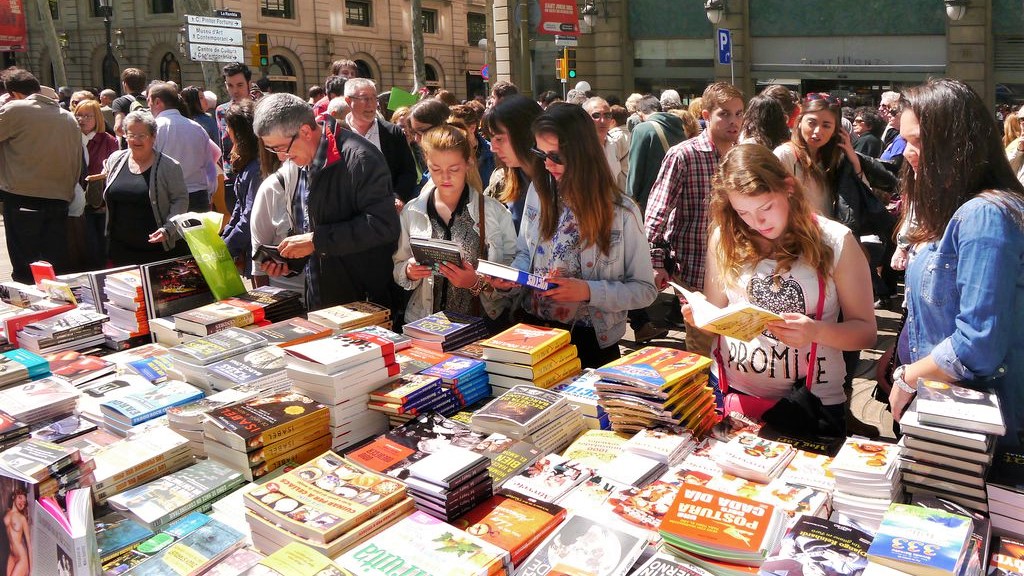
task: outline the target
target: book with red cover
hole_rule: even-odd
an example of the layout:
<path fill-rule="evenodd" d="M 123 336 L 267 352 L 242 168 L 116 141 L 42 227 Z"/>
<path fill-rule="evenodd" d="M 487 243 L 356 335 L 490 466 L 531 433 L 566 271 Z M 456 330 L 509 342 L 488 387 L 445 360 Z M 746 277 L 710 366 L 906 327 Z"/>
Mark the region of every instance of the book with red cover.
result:
<path fill-rule="evenodd" d="M 549 503 L 509 490 L 501 490 L 455 521 L 453 525 L 510 552 L 512 563 L 517 565 L 565 519 L 566 511 L 563 507 Z"/>
<path fill-rule="evenodd" d="M 570 340 L 569 332 L 561 329 L 540 327 L 526 324 L 518 324 L 492 337 L 480 342 L 483 349 L 483 359 L 527 365 L 532 365 L 549 355 L 556 350 L 568 344 Z"/>

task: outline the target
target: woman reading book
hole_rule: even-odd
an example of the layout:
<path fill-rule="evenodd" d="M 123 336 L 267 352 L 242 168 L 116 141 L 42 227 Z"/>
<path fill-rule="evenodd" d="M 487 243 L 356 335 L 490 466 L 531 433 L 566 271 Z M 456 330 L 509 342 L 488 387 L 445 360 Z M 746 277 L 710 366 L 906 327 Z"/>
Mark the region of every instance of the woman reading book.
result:
<path fill-rule="evenodd" d="M 425 131 L 420 139 L 432 185 L 426 185 L 420 195 L 406 204 L 401 213 L 402 230 L 397 251 L 393 256 L 395 282 L 404 289 L 412 291 L 405 313 L 405 321 L 410 322 L 443 310 L 479 316 L 484 311 L 490 319 L 497 317 L 501 310 L 500 301 L 489 299 L 481 307 L 480 292 L 491 288 L 475 271 L 475 266 L 480 257 L 507 265 L 515 251 L 515 235 L 510 212 L 498 200 L 483 196 L 480 190 L 470 185 L 467 176 L 476 169 L 467 133 L 455 126 L 443 125 Z M 415 260 L 410 242 L 413 237 L 455 241 L 460 247 L 461 265 L 451 262 L 441 263 L 436 270 Z"/>
<path fill-rule="evenodd" d="M 627 311 L 647 307 L 654 301 L 657 293 L 642 217 L 636 203 L 620 192 L 606 163 L 594 161 L 604 155 L 590 116 L 579 105 L 553 104 L 533 122 L 536 145 L 530 152 L 543 161 L 547 173 L 536 177 L 526 199 L 513 267 L 543 277 L 554 286 L 544 290 L 528 289 L 507 280 L 492 280 L 496 288 L 508 291 L 506 295 L 521 296 L 525 322 L 568 329 L 584 367 L 599 367 L 620 357 L 618 343 L 625 331 Z"/>
<path fill-rule="evenodd" d="M 747 143 L 731 150 L 724 158 L 720 171 L 714 178 L 710 203 L 711 219 L 704 294 L 709 302 L 720 307 L 742 302 L 753 304 L 781 315 L 784 320 L 767 323 L 767 328 L 748 343 L 720 335 L 713 349 L 712 379 L 726 392 L 725 409 L 757 418 L 776 400 L 790 393 L 797 379 L 804 376 L 813 393 L 840 423 L 844 420 L 845 395 L 843 385 L 846 370 L 842 354 L 843 350 L 859 350 L 874 344 L 877 336 L 868 265 L 849 228 L 817 214 L 797 181 L 767 147 Z M 689 305 L 682 306 L 689 322 L 693 321 Z M 816 358 L 808 362 L 812 347 Z"/>

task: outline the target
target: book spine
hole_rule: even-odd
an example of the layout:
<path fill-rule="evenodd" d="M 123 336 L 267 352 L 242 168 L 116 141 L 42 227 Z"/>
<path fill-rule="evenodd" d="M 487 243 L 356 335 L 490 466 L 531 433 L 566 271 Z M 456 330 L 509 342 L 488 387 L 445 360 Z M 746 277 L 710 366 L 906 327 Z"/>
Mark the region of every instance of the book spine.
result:
<path fill-rule="evenodd" d="M 278 441 L 290 435 L 304 430 L 309 427 L 329 425 L 330 419 L 330 412 L 324 408 L 320 416 L 310 417 L 310 420 L 306 423 L 292 421 L 278 425 L 268 429 L 261 434 L 249 440 L 243 448 L 248 451 L 263 447 Z"/>
<path fill-rule="evenodd" d="M 214 322 L 214 323 L 205 325 L 206 336 L 232 327 L 243 327 L 253 323 L 253 312 L 247 311 L 246 313 L 226 319 Z"/>
<path fill-rule="evenodd" d="M 100 489 L 110 484 L 116 483 L 142 471 L 146 470 L 166 461 L 174 458 L 177 454 L 161 453 L 153 456 L 139 463 L 113 475 L 109 479 L 99 482 L 94 485 L 94 489 Z"/>
<path fill-rule="evenodd" d="M 487 469 L 487 467 L 491 462 L 487 460 L 483 462 L 450 477 L 446 478 L 445 483 L 445 487 L 459 486 Z"/>
<path fill-rule="evenodd" d="M 188 459 L 180 459 L 176 461 L 163 462 L 149 469 L 143 471 L 135 477 L 132 477 L 113 484 L 107 482 L 102 485 L 93 485 L 92 488 L 94 501 L 99 505 L 104 504 L 108 498 L 139 485 L 162 476 L 170 472 L 177 470 L 190 463 Z"/>

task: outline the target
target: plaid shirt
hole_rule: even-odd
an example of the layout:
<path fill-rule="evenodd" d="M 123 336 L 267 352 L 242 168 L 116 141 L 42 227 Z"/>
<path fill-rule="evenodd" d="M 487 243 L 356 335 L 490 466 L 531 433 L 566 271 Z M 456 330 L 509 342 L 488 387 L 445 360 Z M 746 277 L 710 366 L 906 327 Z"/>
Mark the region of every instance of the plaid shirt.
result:
<path fill-rule="evenodd" d="M 685 284 L 698 290 L 703 288 L 707 247 L 708 201 L 712 185 L 711 181 L 719 166 L 720 158 L 710 137 L 709 131 L 705 130 L 701 135 L 672 147 L 666 153 L 659 174 L 650 194 L 645 219 L 646 234 L 652 246 L 668 246 L 671 256 L 678 265 L 677 277 Z M 665 268 L 665 255 L 662 247 L 652 248 L 652 263 L 655 268 Z"/>

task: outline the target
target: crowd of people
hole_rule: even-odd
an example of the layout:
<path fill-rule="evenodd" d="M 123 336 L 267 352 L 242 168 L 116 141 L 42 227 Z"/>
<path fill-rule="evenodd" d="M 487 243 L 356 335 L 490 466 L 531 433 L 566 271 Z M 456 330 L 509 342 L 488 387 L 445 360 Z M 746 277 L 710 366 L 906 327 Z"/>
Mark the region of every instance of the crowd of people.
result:
<path fill-rule="evenodd" d="M 1016 115 L 1007 115 L 1005 132 L 975 92 L 957 80 L 939 79 L 899 92 L 884 92 L 879 106 L 848 108 L 828 93 L 797 94 L 784 86 L 770 86 L 748 99 L 736 86 L 717 81 L 686 105 L 674 90 L 619 99 L 571 89 L 564 99 L 551 92 L 530 99 L 505 80 L 495 83 L 489 97 L 460 102 L 445 90 L 390 111 L 387 96 L 349 60 L 338 60 L 323 85 L 310 88 L 307 97 L 254 90 L 250 70 L 241 63 L 223 67 L 227 103 L 199 87 L 147 81 L 141 69 L 125 69 L 120 97 L 110 91 L 54 93 L 21 68 L 4 70 L 0 130 L 0 176 L 7 241 L 15 281 L 30 281 L 29 262 L 48 259 L 59 272 L 147 262 L 186 253 L 172 218 L 187 211 L 219 210 L 228 218 L 221 234 L 241 273 L 254 282 L 302 290 L 308 309 L 367 299 L 391 308 L 398 324 L 444 310 L 484 316 L 494 330 L 517 320 L 568 329 L 585 367 L 597 367 L 615 359 L 628 324 L 640 343 L 665 335 L 646 310 L 671 281 L 704 294 L 712 304 L 754 303 L 783 317 L 747 343 L 699 330 L 684 302 L 687 349 L 715 359 L 712 375 L 723 404 L 754 416 L 803 382 L 830 412 L 841 418 L 856 357 L 878 339 L 874 310 L 896 296 L 897 281 L 905 271 L 904 322 L 882 389 L 897 421 L 922 377 L 997 390 L 1014 432 L 1024 423 L 1024 334 L 1014 328 L 1024 322 L 1024 145 Z M 415 260 L 412 238 L 453 241 L 461 248 L 462 261 L 433 268 Z M 480 258 L 510 266 L 548 281 L 545 291 L 476 273 Z M 251 258 L 260 246 L 276 247 L 283 261 Z"/>

